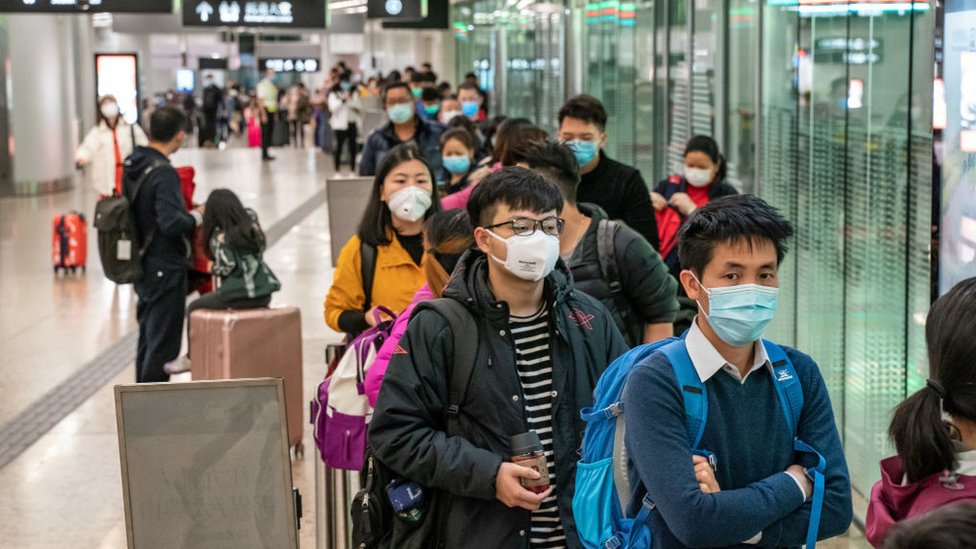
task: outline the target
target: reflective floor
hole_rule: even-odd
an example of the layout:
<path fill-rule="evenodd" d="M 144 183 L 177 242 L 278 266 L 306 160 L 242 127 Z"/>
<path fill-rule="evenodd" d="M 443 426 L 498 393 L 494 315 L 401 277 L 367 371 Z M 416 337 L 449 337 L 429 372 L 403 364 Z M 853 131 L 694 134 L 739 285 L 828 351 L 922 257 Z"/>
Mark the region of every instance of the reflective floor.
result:
<path fill-rule="evenodd" d="M 0 427 L 61 383 L 87 375 L 83 367 L 135 328 L 133 291 L 105 280 L 99 268 L 94 231 L 89 234 L 89 270 L 86 276 L 52 276 L 50 261 L 51 221 L 54 214 L 75 208 L 90 215 L 98 196 L 78 186 L 71 192 L 41 197 L 0 199 L 0 350 Z M 127 368 L 0 471 L 0 543 L 2 547 L 113 549 L 126 547 L 113 389 L 114 384 L 134 382 L 134 368 Z M 176 154 L 175 165 L 193 165 L 197 170 L 197 201 L 203 201 L 210 190 L 224 186 L 237 192 L 245 204 L 257 210 L 266 229 L 283 219 L 322 188 L 332 169 L 331 159 L 314 151 L 279 150 L 274 163 L 262 164 L 257 150 L 233 149 L 223 151 L 194 149 Z M 327 210 L 324 205 L 296 224 L 266 254 L 266 260 L 282 281 L 282 290 L 275 295 L 274 304 L 299 306 L 302 311 L 306 402 L 324 375 L 323 348 L 340 337 L 322 323 L 322 301 L 331 283 Z M 303 548 L 315 547 L 313 461 L 316 457 L 309 427 L 306 423 L 306 456 L 293 462 L 294 482 L 305 497 L 301 536 Z M 867 547 L 859 536 L 822 545 L 836 549 Z"/>

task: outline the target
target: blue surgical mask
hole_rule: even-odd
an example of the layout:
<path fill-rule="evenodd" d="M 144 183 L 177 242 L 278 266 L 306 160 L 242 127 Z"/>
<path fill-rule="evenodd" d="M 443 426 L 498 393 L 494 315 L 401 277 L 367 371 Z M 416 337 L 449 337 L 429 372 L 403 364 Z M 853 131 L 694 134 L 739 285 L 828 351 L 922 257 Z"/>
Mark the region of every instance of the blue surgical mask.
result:
<path fill-rule="evenodd" d="M 470 168 L 470 158 L 467 156 L 442 156 L 442 164 L 447 171 L 453 174 L 466 173 Z"/>
<path fill-rule="evenodd" d="M 437 103 L 432 105 L 424 105 L 424 110 L 427 115 L 431 116 L 435 116 L 439 111 L 440 107 Z"/>
<path fill-rule="evenodd" d="M 565 143 L 574 153 L 581 168 L 582 167 L 590 163 L 596 156 L 599 150 L 599 143 L 595 141 L 576 140 Z"/>
<path fill-rule="evenodd" d="M 709 313 L 705 316 L 709 324 L 719 338 L 730 345 L 740 347 L 754 343 L 762 336 L 775 314 L 778 301 L 778 288 L 749 284 L 707 289 L 699 283 L 709 297 Z"/>
<path fill-rule="evenodd" d="M 461 109 L 463 114 L 468 117 L 471 118 L 475 117 L 478 113 L 480 107 L 476 101 L 465 101 L 461 103 Z"/>
<path fill-rule="evenodd" d="M 352 82 L 342 81 L 344 82 L 340 82 L 340 87 L 342 90 L 347 91 L 351 90 L 352 86 Z"/>
<path fill-rule="evenodd" d="M 390 119 L 394 124 L 403 124 L 410 120 L 414 115 L 413 106 L 409 104 L 400 103 L 387 108 L 387 112 Z"/>

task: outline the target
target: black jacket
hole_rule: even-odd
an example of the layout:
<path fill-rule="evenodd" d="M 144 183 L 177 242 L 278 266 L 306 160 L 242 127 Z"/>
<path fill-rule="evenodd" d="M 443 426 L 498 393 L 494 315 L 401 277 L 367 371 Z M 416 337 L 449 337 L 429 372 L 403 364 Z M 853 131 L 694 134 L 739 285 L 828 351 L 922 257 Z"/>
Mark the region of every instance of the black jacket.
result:
<path fill-rule="evenodd" d="M 392 148 L 403 143 L 397 135 L 393 123 L 389 122 L 384 126 L 372 132 L 368 137 L 364 146 L 359 166 L 359 176 L 373 176 L 378 172 L 385 156 Z M 442 163 L 440 145 L 440 139 L 445 130 L 444 126 L 434 120 L 426 121 L 416 115 L 417 125 L 415 134 L 410 142 L 415 143 L 426 161 L 430 164 L 434 174 L 439 172 Z"/>
<path fill-rule="evenodd" d="M 580 203 L 577 208 L 592 222 L 567 262 L 572 274 L 576 288 L 600 300 L 613 315 L 614 321 L 631 347 L 643 343 L 643 328 L 644 324 L 672 323 L 678 309 L 677 294 L 677 281 L 669 275 L 668 269 L 658 254 L 639 233 L 622 224 L 613 237 L 613 246 L 621 292 L 615 301 L 609 282 L 603 275 L 604 269 L 599 258 L 598 227 L 601 221 L 608 219 L 608 215 L 598 205 Z M 619 311 L 625 305 L 627 311 Z"/>
<path fill-rule="evenodd" d="M 190 245 L 187 234 L 196 226 L 195 218 L 186 211 L 179 175 L 164 155 L 152 148 L 139 146 L 124 163 L 123 192 L 132 201 L 133 185 L 145 169 L 154 161 L 162 161 L 163 165 L 153 170 L 144 183 L 132 207 L 133 214 L 139 229 L 140 238 L 144 245 L 148 238 L 152 238 L 144 258 L 144 268 L 145 272 L 158 271 L 185 270 L 190 264 Z"/>
<path fill-rule="evenodd" d="M 648 188 L 639 171 L 634 168 L 613 160 L 600 150 L 600 161 L 592 172 L 581 175 L 581 180 L 577 190 L 577 201 L 596 204 L 606 211 L 611 219 L 621 220 L 644 237 L 655 250 L 659 250 L 658 233 L 656 219 Z"/>
<path fill-rule="evenodd" d="M 495 499 L 495 477 L 501 463 L 510 459 L 509 436 L 528 431 L 523 394 L 515 363 L 515 346 L 509 331 L 509 310 L 506 303 L 496 301 L 488 285 L 486 255 L 476 251 L 465 254 L 443 296 L 465 303 L 478 322 L 478 358 L 465 399 L 461 403 L 457 424 L 462 436 L 449 437 L 444 433 L 450 368 L 454 353 L 451 327 L 436 311 L 420 309 L 414 314 L 386 373 L 369 430 L 369 442 L 379 460 L 398 473 L 442 492 L 439 535 L 443 547 L 473 549 L 528 549 L 531 512 L 508 507 Z M 570 276 L 560 261 L 560 268 L 546 279 L 546 294 L 552 314 L 550 345 L 553 367 L 553 433 L 560 515 L 570 549 L 582 547 L 576 535 L 571 503 L 574 491 L 576 463 L 584 429 L 579 410 L 592 404 L 592 392 L 602 371 L 627 348 L 605 308 L 597 300 L 573 289 Z"/>
<path fill-rule="evenodd" d="M 683 193 L 687 192 L 688 183 L 685 178 L 679 175 L 674 175 L 659 182 L 654 191 L 668 200 L 675 194 L 680 192 Z M 738 194 L 738 191 L 731 185 L 722 180 L 714 183 L 708 191 L 708 202 L 726 196 Z M 672 276 L 677 280 L 680 273 L 680 264 L 677 250 L 677 246 L 674 246 L 665 258 L 663 258 Z M 682 224 L 684 219 L 682 216 Z"/>

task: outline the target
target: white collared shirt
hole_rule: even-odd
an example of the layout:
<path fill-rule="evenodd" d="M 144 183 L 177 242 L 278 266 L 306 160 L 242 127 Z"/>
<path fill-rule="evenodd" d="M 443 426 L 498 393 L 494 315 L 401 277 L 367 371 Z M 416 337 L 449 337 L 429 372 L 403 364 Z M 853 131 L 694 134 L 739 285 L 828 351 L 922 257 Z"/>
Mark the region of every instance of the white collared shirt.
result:
<path fill-rule="evenodd" d="M 707 382 L 717 371 L 723 371 L 732 376 L 743 385 L 750 375 L 764 366 L 770 369 L 772 375 L 772 367 L 765 348 L 760 341 L 755 342 L 755 354 L 752 368 L 747 373 L 745 377 L 741 376 L 739 369 L 729 363 L 708 340 L 698 325 L 696 316 L 686 338 L 686 345 L 689 355 L 702 383 Z"/>
<path fill-rule="evenodd" d="M 698 325 L 696 316 L 692 323 L 685 340 L 687 350 L 696 371 L 703 384 L 721 370 L 743 384 L 751 374 L 764 367 L 768 368 L 772 376 L 773 370 L 764 345 L 760 341 L 756 341 L 753 363 L 752 367 L 743 378 L 738 368 L 728 362 L 707 338 Z M 752 545 L 758 544 L 762 537 L 762 531 L 743 543 Z M 790 475 L 794 481 L 806 501 L 806 495 L 800 480 Z"/>

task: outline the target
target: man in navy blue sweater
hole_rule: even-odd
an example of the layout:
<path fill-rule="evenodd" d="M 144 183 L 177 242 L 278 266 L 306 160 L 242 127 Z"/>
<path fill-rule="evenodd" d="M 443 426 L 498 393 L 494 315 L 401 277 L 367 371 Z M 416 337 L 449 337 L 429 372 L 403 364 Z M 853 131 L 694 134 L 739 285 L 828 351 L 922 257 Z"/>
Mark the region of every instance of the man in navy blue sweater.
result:
<path fill-rule="evenodd" d="M 759 338 L 775 313 L 779 282 L 777 272 L 793 228 L 774 208 L 755 196 L 739 195 L 720 198 L 697 210 L 686 222 L 679 236 L 680 280 L 690 298 L 697 301 L 700 312 L 685 338 L 689 357 L 707 393 L 707 419 L 700 447 L 712 451 L 717 459 L 714 469 L 705 459 L 693 455 L 686 426 L 682 393 L 670 363 L 660 352 L 632 369 L 624 392 L 626 432 L 626 447 L 640 481 L 636 487 L 630 517 L 636 512 L 646 491 L 656 505 L 649 518 L 655 549 L 747 546 L 790 547 L 803 545 L 811 514 L 812 485 L 806 473 L 804 457 L 794 453 L 792 435 L 775 389 L 770 361 Z M 784 348 L 801 381 L 804 404 L 795 434 L 825 457 L 825 496 L 818 540 L 846 532 L 852 519 L 851 489 L 848 470 L 825 383 L 815 362 L 809 356 L 790 348 Z"/>

